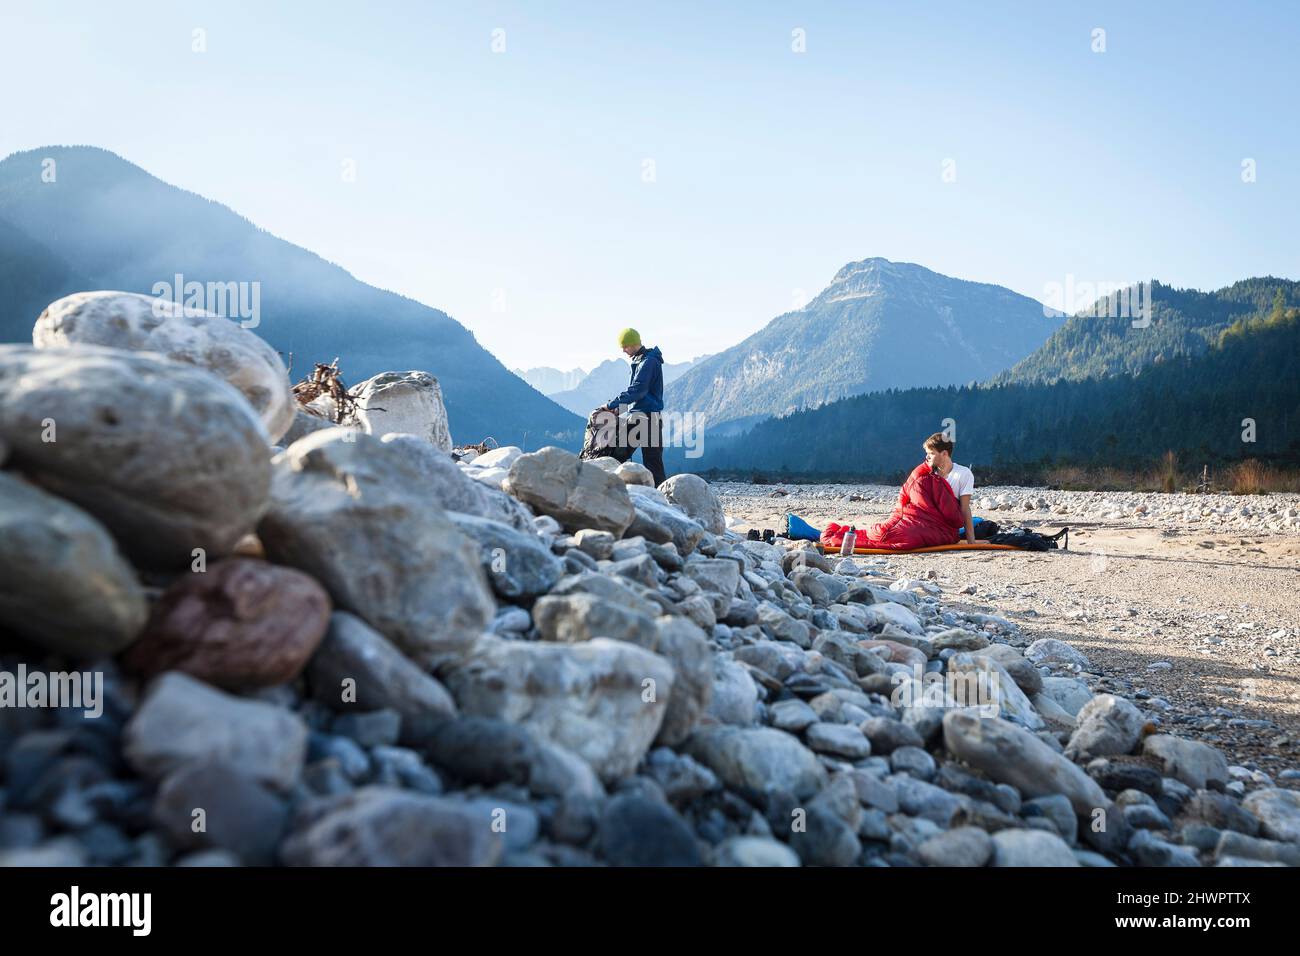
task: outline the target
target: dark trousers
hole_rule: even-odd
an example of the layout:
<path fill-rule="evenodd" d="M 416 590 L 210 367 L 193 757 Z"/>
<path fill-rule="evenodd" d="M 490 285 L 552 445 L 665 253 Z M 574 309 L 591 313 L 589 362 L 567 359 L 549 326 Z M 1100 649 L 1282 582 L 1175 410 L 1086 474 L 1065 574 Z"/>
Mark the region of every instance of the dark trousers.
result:
<path fill-rule="evenodd" d="M 651 471 L 656 487 L 664 482 L 666 476 L 663 463 L 662 424 L 659 413 L 637 413 L 629 413 L 629 444 L 632 449 L 640 448 L 644 466 Z M 643 418 L 648 414 L 649 427 L 637 421 L 638 417 Z"/>

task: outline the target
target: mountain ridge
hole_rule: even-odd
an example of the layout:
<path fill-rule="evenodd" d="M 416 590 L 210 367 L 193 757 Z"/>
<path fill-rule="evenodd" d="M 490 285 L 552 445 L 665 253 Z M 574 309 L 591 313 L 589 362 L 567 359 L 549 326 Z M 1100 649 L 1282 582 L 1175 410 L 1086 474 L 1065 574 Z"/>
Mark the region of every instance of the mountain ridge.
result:
<path fill-rule="evenodd" d="M 782 414 L 869 391 L 923 384 L 959 384 L 995 375 L 1038 348 L 1063 320 L 1045 313 L 1041 303 L 1000 286 L 945 276 L 919 265 L 874 257 L 849 263 L 838 270 L 829 284 L 803 308 L 778 315 L 738 344 L 697 365 L 667 389 L 667 408 L 704 414 L 715 425 Z"/>
<path fill-rule="evenodd" d="M 396 292 L 369 285 L 318 254 L 273 235 L 225 205 L 167 183 L 128 160 L 100 147 L 46 147 L 13 154 L 0 161 L 0 217 L 72 268 L 82 286 L 62 293 L 110 288 L 152 294 L 153 285 L 181 273 L 187 280 L 259 283 L 263 317 L 255 331 L 286 357 L 293 356 L 293 375 L 300 378 L 315 361 L 328 362 L 339 355 L 345 380 L 351 385 L 382 371 L 426 370 L 440 379 L 455 440 L 476 442 L 489 435 L 503 443 L 577 443 L 583 421 L 524 383 L 481 346 L 471 331 L 444 312 Z M 0 315 L 0 341 L 28 341 L 37 314 L 15 315 L 6 296 L 7 311 Z M 55 159 L 56 181 L 41 181 L 42 162 Z"/>

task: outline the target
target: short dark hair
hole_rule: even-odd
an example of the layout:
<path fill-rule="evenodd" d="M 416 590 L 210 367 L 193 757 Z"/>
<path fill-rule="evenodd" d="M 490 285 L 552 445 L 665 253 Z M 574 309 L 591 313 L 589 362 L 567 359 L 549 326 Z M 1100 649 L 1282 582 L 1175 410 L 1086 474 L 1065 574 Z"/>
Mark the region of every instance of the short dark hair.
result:
<path fill-rule="evenodd" d="M 954 442 L 946 438 L 943 432 L 936 432 L 927 438 L 923 443 L 923 447 L 926 451 L 933 452 L 938 452 L 942 451 L 951 454 L 955 446 Z"/>

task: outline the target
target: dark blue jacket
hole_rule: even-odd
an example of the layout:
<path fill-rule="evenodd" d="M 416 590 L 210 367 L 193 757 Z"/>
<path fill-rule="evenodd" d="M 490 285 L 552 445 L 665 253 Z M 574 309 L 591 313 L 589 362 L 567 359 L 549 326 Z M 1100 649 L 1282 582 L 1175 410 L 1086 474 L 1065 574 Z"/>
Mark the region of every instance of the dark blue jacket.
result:
<path fill-rule="evenodd" d="M 628 404 L 632 412 L 659 412 L 663 410 L 663 360 L 659 347 L 647 348 L 643 347 L 631 360 L 631 378 L 629 387 L 608 403 L 606 407 L 613 408 L 619 405 Z"/>

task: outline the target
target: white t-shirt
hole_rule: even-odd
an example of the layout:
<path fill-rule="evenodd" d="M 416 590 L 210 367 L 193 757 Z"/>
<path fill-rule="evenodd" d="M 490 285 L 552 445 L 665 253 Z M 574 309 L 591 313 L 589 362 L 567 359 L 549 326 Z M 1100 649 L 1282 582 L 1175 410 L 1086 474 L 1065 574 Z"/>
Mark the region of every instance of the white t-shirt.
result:
<path fill-rule="evenodd" d="M 951 470 L 947 476 L 947 480 L 957 497 L 959 502 L 962 495 L 973 494 L 974 480 L 973 472 L 968 468 L 954 462 Z"/>

